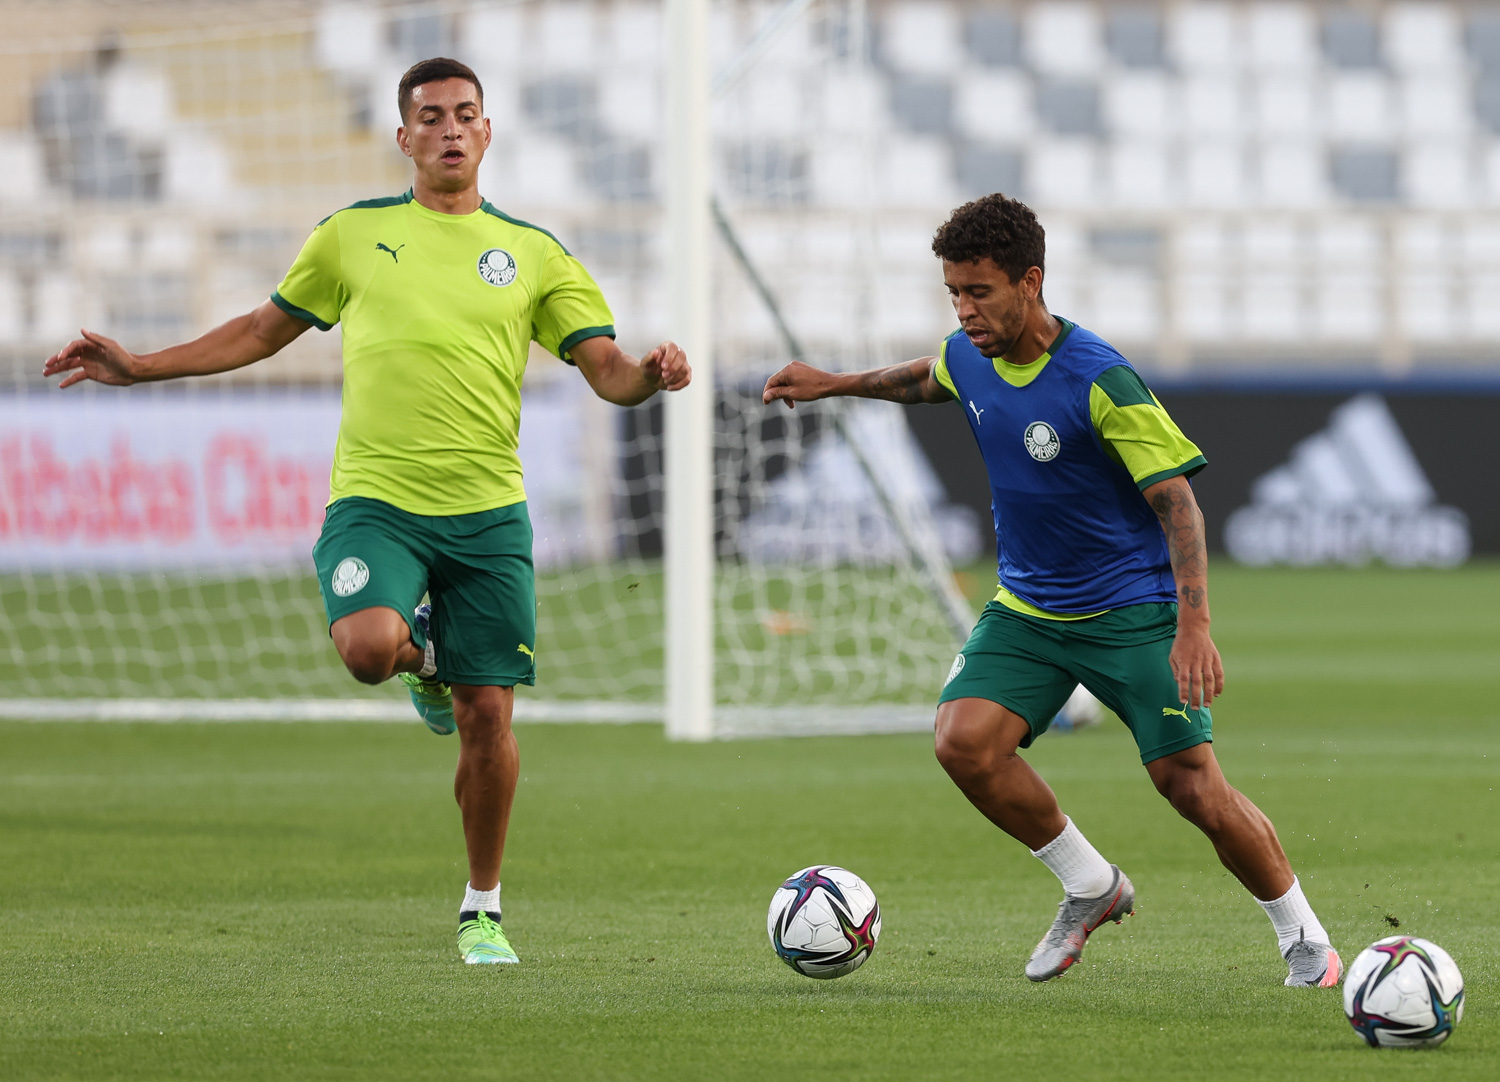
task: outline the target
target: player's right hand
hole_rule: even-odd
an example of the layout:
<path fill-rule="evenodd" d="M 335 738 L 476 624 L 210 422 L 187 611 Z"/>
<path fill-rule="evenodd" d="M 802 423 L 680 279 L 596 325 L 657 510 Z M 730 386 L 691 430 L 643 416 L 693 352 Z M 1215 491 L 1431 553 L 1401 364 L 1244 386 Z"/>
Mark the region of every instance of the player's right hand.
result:
<path fill-rule="evenodd" d="M 832 386 L 832 379 L 830 374 L 799 361 L 792 361 L 768 379 L 763 392 L 763 404 L 770 404 L 777 400 L 783 400 L 789 408 L 794 408 L 795 401 L 809 401 L 828 396 Z"/>
<path fill-rule="evenodd" d="M 137 358 L 114 340 L 82 329 L 82 338 L 74 340 L 45 362 L 42 375 L 49 377 L 64 372 L 71 372 L 58 384 L 61 389 L 82 381 L 89 380 L 111 385 L 127 386 L 136 382 Z"/>

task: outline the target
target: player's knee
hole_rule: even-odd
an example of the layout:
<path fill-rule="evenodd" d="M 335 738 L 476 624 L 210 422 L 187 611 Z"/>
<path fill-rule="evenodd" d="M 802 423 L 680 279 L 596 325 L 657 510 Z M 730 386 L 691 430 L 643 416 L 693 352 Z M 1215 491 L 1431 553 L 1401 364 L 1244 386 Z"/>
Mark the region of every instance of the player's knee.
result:
<path fill-rule="evenodd" d="M 1181 816 L 1205 831 L 1211 833 L 1218 829 L 1224 813 L 1224 794 L 1196 774 L 1182 773 L 1171 776 L 1158 786 L 1159 790 Z"/>
<path fill-rule="evenodd" d="M 479 755 L 492 751 L 496 753 L 511 730 L 511 688 L 484 687 L 478 689 L 456 688 L 454 695 L 454 712 L 462 740 Z"/>
<path fill-rule="evenodd" d="M 987 774 L 993 769 L 995 752 L 987 742 L 976 739 L 973 733 L 961 725 L 941 725 L 937 728 L 935 740 L 935 754 L 940 764 L 952 779 L 960 782 L 964 779 Z"/>
<path fill-rule="evenodd" d="M 394 659 L 393 652 L 378 645 L 365 642 L 351 642 L 339 645 L 339 653 L 348 671 L 360 682 L 372 685 L 382 683 L 392 675 Z"/>

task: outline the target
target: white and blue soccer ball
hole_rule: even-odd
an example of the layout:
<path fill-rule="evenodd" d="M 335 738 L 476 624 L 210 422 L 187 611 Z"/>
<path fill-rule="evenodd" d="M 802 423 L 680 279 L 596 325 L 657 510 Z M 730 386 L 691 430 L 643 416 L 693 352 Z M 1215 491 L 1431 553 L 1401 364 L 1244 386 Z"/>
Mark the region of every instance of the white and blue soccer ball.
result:
<path fill-rule="evenodd" d="M 801 975 L 821 979 L 841 977 L 860 967 L 875 948 L 881 929 L 881 913 L 875 894 L 858 875 L 836 866 L 818 865 L 803 869 L 786 880 L 775 892 L 769 908 L 767 927 L 771 943 L 778 957 Z"/>
<path fill-rule="evenodd" d="M 1352 1027 L 1372 1047 L 1433 1047 L 1446 1040 L 1463 1017 L 1464 985 L 1460 971 L 1446 951 L 1428 940 L 1406 936 L 1391 936 L 1375 943 L 1356 958 L 1344 978 L 1344 1009 Z"/>

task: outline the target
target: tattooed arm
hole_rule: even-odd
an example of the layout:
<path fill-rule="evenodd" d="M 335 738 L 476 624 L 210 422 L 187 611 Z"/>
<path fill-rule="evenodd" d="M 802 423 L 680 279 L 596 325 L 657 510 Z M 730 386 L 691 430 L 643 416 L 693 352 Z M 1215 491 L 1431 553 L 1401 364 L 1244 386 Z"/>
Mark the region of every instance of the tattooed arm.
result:
<path fill-rule="evenodd" d="M 1221 657 L 1210 636 L 1210 619 L 1207 591 L 1207 560 L 1204 521 L 1186 477 L 1176 476 L 1149 486 L 1143 493 L 1159 519 L 1165 534 L 1178 596 L 1178 630 L 1170 658 L 1182 701 L 1195 707 L 1206 706 L 1223 691 L 1224 679 Z"/>
<path fill-rule="evenodd" d="M 795 402 L 838 396 L 848 396 L 881 399 L 906 404 L 951 402 L 953 396 L 933 376 L 936 358 L 928 356 L 881 369 L 843 374 L 826 372 L 797 361 L 787 365 L 768 380 L 763 393 L 763 402 L 769 404 L 779 399 L 793 409 Z"/>

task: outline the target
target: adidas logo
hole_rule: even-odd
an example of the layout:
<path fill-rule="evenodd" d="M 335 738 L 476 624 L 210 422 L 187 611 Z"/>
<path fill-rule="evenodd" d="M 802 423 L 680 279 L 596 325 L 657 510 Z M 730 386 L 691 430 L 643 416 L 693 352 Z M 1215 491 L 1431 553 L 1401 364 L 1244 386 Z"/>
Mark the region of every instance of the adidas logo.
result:
<path fill-rule="evenodd" d="M 1249 565 L 1338 563 L 1356 565 L 1378 559 L 1395 566 L 1455 566 L 1468 558 L 1471 542 L 1468 521 L 1461 509 L 1437 504 L 1434 490 L 1382 396 L 1366 392 L 1335 409 L 1326 428 L 1295 445 L 1287 462 L 1260 477 L 1251 488 L 1252 503 L 1235 511 L 1226 522 L 1225 544 L 1232 558 Z"/>

